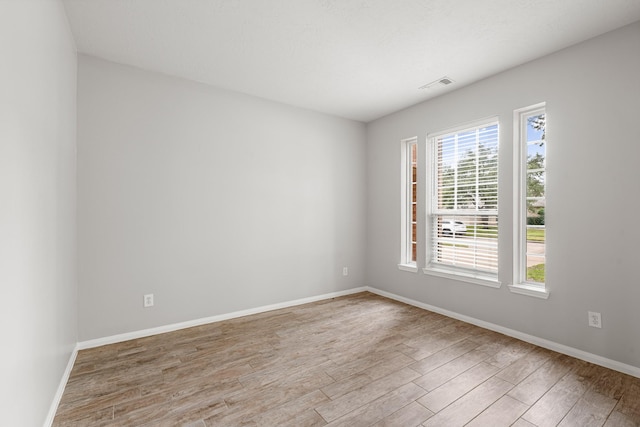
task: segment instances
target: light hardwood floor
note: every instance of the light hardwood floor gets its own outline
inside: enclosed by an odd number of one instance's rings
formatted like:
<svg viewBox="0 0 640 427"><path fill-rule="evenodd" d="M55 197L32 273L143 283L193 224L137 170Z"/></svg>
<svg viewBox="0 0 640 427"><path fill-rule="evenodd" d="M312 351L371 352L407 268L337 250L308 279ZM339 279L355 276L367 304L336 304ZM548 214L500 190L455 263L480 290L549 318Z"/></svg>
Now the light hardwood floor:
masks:
<svg viewBox="0 0 640 427"><path fill-rule="evenodd" d="M557 426L640 426L640 379L619 373L431 312L367 293L353 295L226 321L82 351L78 355L54 421L54 426L351 426Z"/></svg>

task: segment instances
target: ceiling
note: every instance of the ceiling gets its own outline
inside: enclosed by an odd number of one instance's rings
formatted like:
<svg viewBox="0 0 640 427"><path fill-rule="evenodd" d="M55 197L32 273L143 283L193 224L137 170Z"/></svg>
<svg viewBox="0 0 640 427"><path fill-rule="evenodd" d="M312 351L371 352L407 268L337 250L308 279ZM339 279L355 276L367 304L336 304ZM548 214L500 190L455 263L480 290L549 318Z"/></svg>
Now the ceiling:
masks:
<svg viewBox="0 0 640 427"><path fill-rule="evenodd" d="M640 0L243 0L63 0L79 52L113 61L188 79L239 92L347 118L367 122L616 28L640 20ZM429 89L417 88L445 76L455 80L450 86L437 85Z"/></svg>

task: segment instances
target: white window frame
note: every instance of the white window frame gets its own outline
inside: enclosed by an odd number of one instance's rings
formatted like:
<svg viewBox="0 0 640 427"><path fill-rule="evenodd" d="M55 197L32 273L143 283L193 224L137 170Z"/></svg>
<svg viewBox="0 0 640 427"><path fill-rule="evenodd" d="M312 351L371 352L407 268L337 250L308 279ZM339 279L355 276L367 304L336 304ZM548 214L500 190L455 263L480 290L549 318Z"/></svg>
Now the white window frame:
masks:
<svg viewBox="0 0 640 427"><path fill-rule="evenodd" d="M526 259L527 253L527 207L526 202L527 198L526 177L528 165L527 161L528 143L526 139L527 125L527 118L546 113L546 106L544 102L527 107L515 110L513 119L514 137L514 163L513 167L514 173L514 223L513 284L508 287L512 292L544 299L549 298L549 292L545 283L527 281L527 263ZM546 233L545 235L545 265L546 263ZM545 187L547 179L545 166ZM546 163L547 152L545 148L545 161ZM545 143L549 140L545 137ZM545 202L546 200L546 188L545 190Z"/></svg>
<svg viewBox="0 0 640 427"><path fill-rule="evenodd" d="M402 200L401 205L401 259L398 268L403 271L418 272L417 261L417 252L415 262L413 259L413 243L417 245L417 231L415 234L416 240L413 240L413 222L417 226L417 213L415 218L412 218L413 207L417 208L418 191L417 188L417 173L415 183L412 171L412 162L415 161L417 167L418 153L415 159L412 159L412 150L414 146L417 153L418 147L418 142L417 137L401 140L401 156L402 160L401 171L401 196ZM416 196L414 201L414 190Z"/></svg>
<svg viewBox="0 0 640 427"><path fill-rule="evenodd" d="M445 265L437 262L434 247L435 232L434 228L434 217L440 214L434 207L436 203L437 192L436 188L437 184L437 141L440 137L495 125L498 125L498 148L500 131L498 117L490 117L427 135L427 164L430 170L427 186L426 229L426 267L422 268L425 274L496 288L501 286L497 271L495 273L474 269L468 269L456 266ZM499 218L497 209L490 214ZM499 234L496 238L496 244L499 244ZM495 261L499 266L499 258ZM448 212L448 214L455 214L455 212ZM496 256L500 251L496 250Z"/></svg>

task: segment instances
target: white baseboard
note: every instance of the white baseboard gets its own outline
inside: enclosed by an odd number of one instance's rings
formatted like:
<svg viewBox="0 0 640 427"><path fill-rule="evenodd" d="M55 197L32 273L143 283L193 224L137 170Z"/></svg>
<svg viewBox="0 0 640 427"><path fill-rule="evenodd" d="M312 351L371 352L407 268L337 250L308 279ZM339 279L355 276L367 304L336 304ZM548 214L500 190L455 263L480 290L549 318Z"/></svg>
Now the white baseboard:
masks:
<svg viewBox="0 0 640 427"><path fill-rule="evenodd" d="M281 309L346 295L367 291L368 287L360 287L342 291L334 292L311 297L244 310L203 318L148 329L126 333L85 341L79 342L77 348L79 350L97 347L101 346L159 334L221 321Z"/></svg>
<svg viewBox="0 0 640 427"><path fill-rule="evenodd" d="M467 316L401 296L374 288L366 287L366 291L388 298L453 318L524 341L560 353L620 372L636 377L640 378L640 367L633 366L581 350L511 329Z"/></svg>
<svg viewBox="0 0 640 427"><path fill-rule="evenodd" d="M633 366L538 337L484 321L415 300L370 287L365 286L342 291L249 309L169 325L80 342L74 348L53 400L44 425L46 427L51 426L77 356L79 350L91 348L178 330L269 311L285 308L366 291L391 299L453 318L527 342L545 348L614 370L636 377L640 378L640 367Z"/></svg>
<svg viewBox="0 0 640 427"><path fill-rule="evenodd" d="M548 340L474 318L415 300L370 287L365 286L343 291L336 292L244 310L178 323L91 340L79 342L73 356L73 361L78 350L91 348L159 334L221 321L275 310L366 291L388 298L453 318L527 342L545 348L614 370L640 378L640 368ZM59 391L60 397L64 388Z"/></svg>
<svg viewBox="0 0 640 427"><path fill-rule="evenodd" d="M68 381L78 353L78 346L76 345L73 350L68 361L68 362L53 399L48 413L44 423L44 427L48 427L52 426L57 410L65 389L66 385Z"/></svg>

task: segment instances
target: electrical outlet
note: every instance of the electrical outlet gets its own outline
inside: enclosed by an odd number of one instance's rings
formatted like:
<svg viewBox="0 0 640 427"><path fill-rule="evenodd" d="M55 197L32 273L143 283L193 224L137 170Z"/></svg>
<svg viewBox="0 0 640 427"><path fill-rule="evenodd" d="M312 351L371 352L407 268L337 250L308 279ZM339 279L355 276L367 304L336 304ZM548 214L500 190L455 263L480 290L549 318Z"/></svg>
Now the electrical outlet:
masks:
<svg viewBox="0 0 640 427"><path fill-rule="evenodd" d="M143 304L145 308L152 307L154 304L154 295L152 294L145 294L143 298Z"/></svg>
<svg viewBox="0 0 640 427"><path fill-rule="evenodd" d="M343 267L343 273L342 271L343 276L348 276L348 267Z"/></svg>
<svg viewBox="0 0 640 427"><path fill-rule="evenodd" d="M602 328L602 324L601 313L597 312L588 312L588 322L589 326L597 328Z"/></svg>

